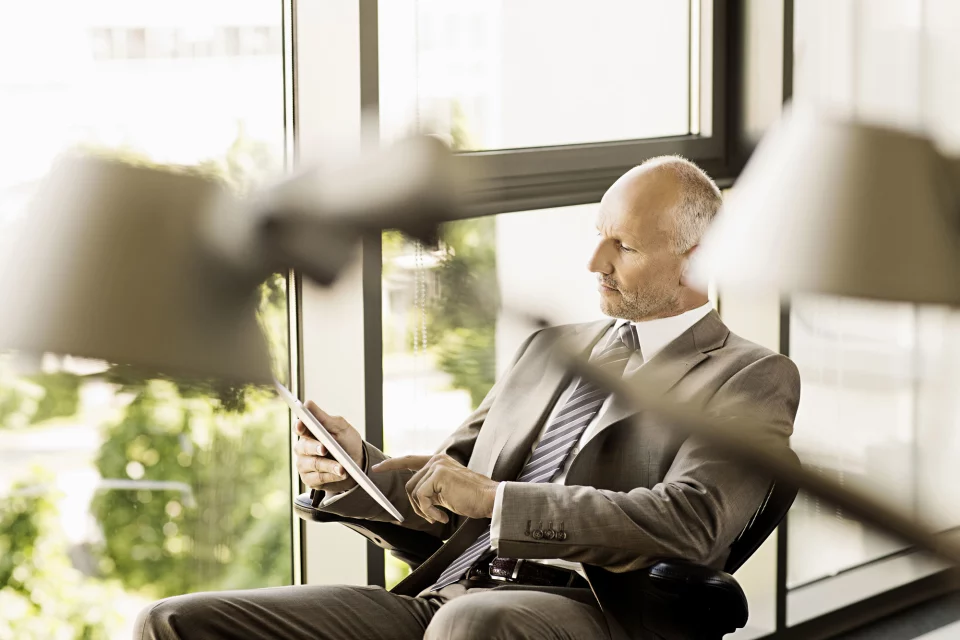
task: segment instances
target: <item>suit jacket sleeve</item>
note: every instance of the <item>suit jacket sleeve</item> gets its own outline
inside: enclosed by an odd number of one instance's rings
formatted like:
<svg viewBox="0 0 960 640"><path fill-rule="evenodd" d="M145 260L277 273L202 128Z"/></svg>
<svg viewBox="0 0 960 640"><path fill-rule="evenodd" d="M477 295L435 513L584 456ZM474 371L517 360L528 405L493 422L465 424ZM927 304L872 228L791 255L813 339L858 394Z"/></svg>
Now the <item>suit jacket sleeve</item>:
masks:
<svg viewBox="0 0 960 640"><path fill-rule="evenodd" d="M371 479L405 518L402 526L430 533L442 539L448 538L462 524L464 517L452 513L448 523L429 523L414 512L408 498L405 486L415 472L405 470L369 474ZM464 465L468 464L477 437L489 410L500 390L503 380L508 377L507 371L491 389L478 407L439 448L437 452L449 455ZM325 511L354 518L392 522L393 518L362 489L353 492L321 509ZM368 468L388 458L386 454L369 443L364 442L366 464ZM515 365L539 331L527 338L516 353L511 368Z"/></svg>
<svg viewBox="0 0 960 640"><path fill-rule="evenodd" d="M692 437L684 441L663 481L652 488L638 488L624 493L590 487L505 482L498 552L503 556L528 559L557 558L599 566L614 572L626 572L648 566L658 559L678 558L707 566L721 563L728 549L761 504L770 486L770 479L749 470L709 444ZM711 413L733 418L740 412L765 417L765 434L787 447L799 401L799 375L793 362L783 356L771 353L735 373L717 392L707 406ZM530 534L530 521L535 528L540 521L564 528L565 540L535 540Z"/></svg>

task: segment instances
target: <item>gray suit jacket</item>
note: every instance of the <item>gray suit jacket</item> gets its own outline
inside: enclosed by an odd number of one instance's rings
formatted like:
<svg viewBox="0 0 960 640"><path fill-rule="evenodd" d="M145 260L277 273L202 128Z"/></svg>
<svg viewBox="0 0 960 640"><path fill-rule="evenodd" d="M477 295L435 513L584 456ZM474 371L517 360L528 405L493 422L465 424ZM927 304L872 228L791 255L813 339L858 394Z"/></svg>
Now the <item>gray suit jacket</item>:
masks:
<svg viewBox="0 0 960 640"><path fill-rule="evenodd" d="M660 559L673 557L721 569L730 546L760 506L770 486L770 479L732 461L726 454L661 422L655 414L634 414L615 398L598 422L595 434L573 461L564 484L508 482L504 490L498 551L501 556L527 559L558 558L581 563L602 608L616 575L645 567ZM766 435L787 447L799 401L800 383L796 367L789 359L732 334L715 312L711 312L640 368L629 362L624 380L633 385L656 385L655 389L716 414L734 417L745 413L764 418ZM503 375L478 408L444 443L440 450L496 481L515 480L556 400L571 379L550 357L558 338L587 355L611 327L613 320L543 329L531 335L521 347L511 368ZM371 474L377 484L407 518L404 525L447 539L446 544L393 590L411 596L431 586L444 568L471 544L490 521L453 516L448 524L429 524L413 512L403 489L412 472ZM389 515L360 490L326 507L331 512L350 517L390 521ZM531 529L563 529L564 540L533 539ZM368 465L387 458L382 452L366 444Z"/></svg>

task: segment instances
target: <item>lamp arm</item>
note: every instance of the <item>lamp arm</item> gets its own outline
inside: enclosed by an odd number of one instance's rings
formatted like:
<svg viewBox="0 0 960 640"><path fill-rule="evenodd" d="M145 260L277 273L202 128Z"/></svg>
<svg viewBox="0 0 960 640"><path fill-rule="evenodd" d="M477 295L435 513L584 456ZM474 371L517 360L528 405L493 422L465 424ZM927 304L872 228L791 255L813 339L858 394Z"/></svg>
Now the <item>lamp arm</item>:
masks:
<svg viewBox="0 0 960 640"><path fill-rule="evenodd" d="M951 188L952 202L950 209L954 215L951 221L958 235L958 241L960 241L960 157L947 157L946 162L948 169L948 183Z"/></svg>
<svg viewBox="0 0 960 640"><path fill-rule="evenodd" d="M336 170L326 171L319 167L308 168L256 193L245 203L239 205L227 196L209 210L203 225L203 239L219 260L247 279L259 282L270 273L293 268L324 285L331 284L351 259L360 238L368 234L379 236L382 230L394 228L427 243L434 243L439 223L451 218L457 207L457 193L461 192L453 173L450 151L441 141L431 136L419 136L404 140L365 158L360 163Z"/></svg>

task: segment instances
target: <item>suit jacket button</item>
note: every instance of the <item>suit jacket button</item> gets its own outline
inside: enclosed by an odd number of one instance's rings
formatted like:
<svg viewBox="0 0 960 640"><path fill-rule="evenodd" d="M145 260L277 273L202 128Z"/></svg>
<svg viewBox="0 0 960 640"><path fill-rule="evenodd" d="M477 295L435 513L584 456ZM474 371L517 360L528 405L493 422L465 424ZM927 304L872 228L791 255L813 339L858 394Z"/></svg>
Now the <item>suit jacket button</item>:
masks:
<svg viewBox="0 0 960 640"><path fill-rule="evenodd" d="M532 532L532 536L533 538L538 540L543 538L544 537L544 533L541 529L537 529Z"/></svg>
<svg viewBox="0 0 960 640"><path fill-rule="evenodd" d="M567 534L563 531L559 531L556 535L556 540L559 541L563 541L567 538Z"/></svg>
<svg viewBox="0 0 960 640"><path fill-rule="evenodd" d="M556 537L557 533L554 529L549 529L544 532L544 538L548 540L552 540Z"/></svg>

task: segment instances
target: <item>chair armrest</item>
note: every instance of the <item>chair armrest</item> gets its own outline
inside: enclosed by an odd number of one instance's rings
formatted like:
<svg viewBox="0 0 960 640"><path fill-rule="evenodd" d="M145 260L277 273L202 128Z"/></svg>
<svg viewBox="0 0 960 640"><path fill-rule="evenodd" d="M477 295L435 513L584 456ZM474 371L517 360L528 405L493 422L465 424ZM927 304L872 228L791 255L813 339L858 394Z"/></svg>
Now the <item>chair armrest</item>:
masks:
<svg viewBox="0 0 960 640"><path fill-rule="evenodd" d="M394 523L350 518L327 512L312 506L310 491L298 496L294 502L295 513L303 520L318 522L335 522L343 524L365 537L376 545L392 553L415 568L434 553L444 543L440 539L427 533L406 528Z"/></svg>
<svg viewBox="0 0 960 640"><path fill-rule="evenodd" d="M620 622L624 629L644 629L659 640L717 640L745 625L747 620L747 601L740 586L730 574L679 560L664 560L646 568L622 573L615 573L596 566L584 565L593 590L609 615Z"/></svg>
<svg viewBox="0 0 960 640"><path fill-rule="evenodd" d="M741 587L733 576L725 572L679 560L667 560L658 563L638 573L644 573L638 596L642 607L645 626L666 638L722 638L724 634L732 633L746 624L748 616L748 606L746 597Z"/></svg>

